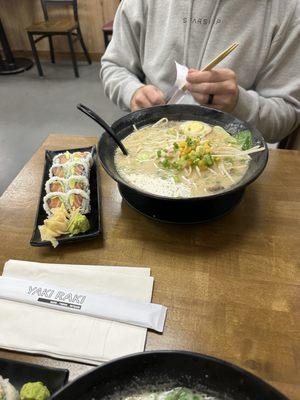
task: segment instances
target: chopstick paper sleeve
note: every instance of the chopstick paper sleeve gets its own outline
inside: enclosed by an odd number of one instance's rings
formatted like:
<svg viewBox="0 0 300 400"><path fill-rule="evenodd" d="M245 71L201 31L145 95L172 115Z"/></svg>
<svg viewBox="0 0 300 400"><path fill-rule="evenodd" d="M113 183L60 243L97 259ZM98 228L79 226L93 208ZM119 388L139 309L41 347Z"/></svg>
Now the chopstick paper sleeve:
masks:
<svg viewBox="0 0 300 400"><path fill-rule="evenodd" d="M80 290L60 287L49 284L12 278L0 277L0 298L7 300L31 304L31 305L50 308L62 311L85 315L119 322L151 329L155 330L159 332L163 332L167 308L161 305L130 300L105 294L99 294L84 292Z"/></svg>

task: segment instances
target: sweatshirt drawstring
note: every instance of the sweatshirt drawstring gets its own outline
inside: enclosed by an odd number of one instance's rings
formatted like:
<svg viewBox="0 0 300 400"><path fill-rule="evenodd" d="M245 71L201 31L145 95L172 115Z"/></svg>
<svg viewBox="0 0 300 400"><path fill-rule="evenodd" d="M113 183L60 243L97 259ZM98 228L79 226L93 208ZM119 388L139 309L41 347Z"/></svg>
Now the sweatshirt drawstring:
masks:
<svg viewBox="0 0 300 400"><path fill-rule="evenodd" d="M202 43L201 49L198 60L197 65L197 69L200 69L208 41L215 23L215 19L217 15L221 0L217 0L217 1L213 10L213 13L211 19L211 23L208 29L207 30L206 34ZM190 35L192 21L192 17L194 1L195 0L191 0L188 12L188 22L185 33L184 47L183 64L187 66L188 62L188 49L189 45Z"/></svg>

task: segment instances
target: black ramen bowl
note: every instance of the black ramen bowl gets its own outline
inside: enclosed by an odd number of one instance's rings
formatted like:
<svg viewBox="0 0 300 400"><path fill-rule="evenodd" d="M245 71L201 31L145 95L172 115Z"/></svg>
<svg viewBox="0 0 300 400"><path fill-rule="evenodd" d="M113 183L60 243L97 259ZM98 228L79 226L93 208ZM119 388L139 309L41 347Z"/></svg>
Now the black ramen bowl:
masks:
<svg viewBox="0 0 300 400"><path fill-rule="evenodd" d="M227 213L235 207L242 198L246 186L253 182L263 171L266 166L268 158L268 149L262 135L258 130L250 128L248 124L237 119L231 115L211 108L189 105L164 105L141 110L129 114L116 121L112 126L118 137L122 140L133 132L133 125L139 128L152 124L165 117L173 121L199 120L211 125L218 125L222 127L233 136L244 130L250 130L252 134L253 146L259 145L265 147L264 151L252 154L248 170L242 180L237 184L222 192L203 197L183 198L173 198L160 196L152 194L135 187L123 179L117 171L114 159L116 144L106 132L101 135L98 145L98 152L101 163L106 171L118 184L120 193L127 203L141 213L149 217L160 221L176 223L196 223L209 221Z"/></svg>
<svg viewBox="0 0 300 400"><path fill-rule="evenodd" d="M157 351L137 354L117 359L101 366L84 375L71 383L53 396L50 400L93 400L112 399L119 400L129 395L137 395L149 391L167 390L178 387L186 387L197 391L215 395L218 400L287 400L287 398L265 382L244 370L224 361L211 357L194 353L179 351Z"/></svg>

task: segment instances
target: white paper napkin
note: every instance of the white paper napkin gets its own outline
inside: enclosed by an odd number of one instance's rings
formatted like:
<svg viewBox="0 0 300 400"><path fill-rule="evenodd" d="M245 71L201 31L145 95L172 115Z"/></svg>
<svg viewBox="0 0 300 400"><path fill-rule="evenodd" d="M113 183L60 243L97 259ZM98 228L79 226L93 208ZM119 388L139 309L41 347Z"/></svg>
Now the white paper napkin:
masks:
<svg viewBox="0 0 300 400"><path fill-rule="evenodd" d="M167 104L189 104L193 105L197 104L193 97L190 93L189 91L184 91L183 88L187 82L186 77L187 79L188 72L189 70L187 66L175 62L176 66L176 72L177 74L176 81L173 88L171 98L169 99Z"/></svg>
<svg viewBox="0 0 300 400"><path fill-rule="evenodd" d="M0 336L0 347L7 349L47 355L59 358L96 364L121 356L144 350L147 329L97 318L58 311L0 299L0 319L1 323ZM153 283L149 268L83 266L52 264L44 264L10 260L4 267L3 276L19 279L28 279L38 282L47 282L60 286L69 286L82 290L89 290L96 293L105 293L130 299L151 302Z"/></svg>

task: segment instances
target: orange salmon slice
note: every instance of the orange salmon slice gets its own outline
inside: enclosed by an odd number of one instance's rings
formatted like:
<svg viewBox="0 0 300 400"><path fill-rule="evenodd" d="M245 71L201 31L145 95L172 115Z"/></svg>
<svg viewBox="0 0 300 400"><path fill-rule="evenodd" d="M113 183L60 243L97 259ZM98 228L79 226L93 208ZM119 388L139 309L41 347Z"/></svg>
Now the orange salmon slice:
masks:
<svg viewBox="0 0 300 400"><path fill-rule="evenodd" d="M68 162L69 161L65 155L61 155L59 158L59 162L60 164L64 164Z"/></svg>
<svg viewBox="0 0 300 400"><path fill-rule="evenodd" d="M48 204L48 205L50 209L57 208L61 206L62 204L62 202L60 198L58 197L53 197L47 200Z"/></svg>
<svg viewBox="0 0 300 400"><path fill-rule="evenodd" d="M80 182L76 182L74 186L75 189L79 189L84 190L84 184Z"/></svg>
<svg viewBox="0 0 300 400"><path fill-rule="evenodd" d="M54 182L52 183L51 183L50 187L50 191L53 192L64 192L64 189L62 183L58 182Z"/></svg>
<svg viewBox="0 0 300 400"><path fill-rule="evenodd" d="M78 175L83 175L84 169L85 168L81 165L76 165L75 168L75 174Z"/></svg>
<svg viewBox="0 0 300 400"><path fill-rule="evenodd" d="M61 178L64 178L64 171L62 167L54 167L52 170L53 175Z"/></svg>
<svg viewBox="0 0 300 400"><path fill-rule="evenodd" d="M76 209L80 208L82 206L83 200L82 196L78 194L74 194L74 199L73 208Z"/></svg>

